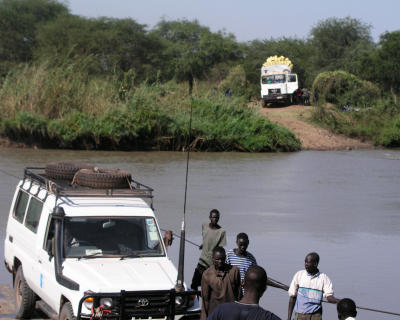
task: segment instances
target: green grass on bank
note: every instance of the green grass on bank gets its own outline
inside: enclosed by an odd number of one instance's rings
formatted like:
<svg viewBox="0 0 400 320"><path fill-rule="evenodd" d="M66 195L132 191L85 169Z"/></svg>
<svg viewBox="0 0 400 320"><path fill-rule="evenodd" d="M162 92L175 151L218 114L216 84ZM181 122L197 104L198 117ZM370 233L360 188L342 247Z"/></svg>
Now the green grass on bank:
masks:
<svg viewBox="0 0 400 320"><path fill-rule="evenodd" d="M186 145L189 133L188 128L191 106L193 111L192 133L190 139L190 144L193 150L206 151L246 151L250 152L295 151L300 149L300 141L288 130L269 121L254 110L247 107L247 101L240 97L226 98L223 93L207 87L206 83L197 83L192 98L187 95L188 89L186 85L173 82L149 84L144 83L136 84L134 77L128 75L122 79L89 77L90 58L76 62L55 66L50 63L20 66L4 79L0 87L0 134L14 140L37 145L41 147L87 149L124 150L182 150Z"/></svg>
<svg viewBox="0 0 400 320"><path fill-rule="evenodd" d="M313 98L316 91L319 99L313 112L312 118L315 123L325 126L333 132L343 134L350 137L371 141L376 145L388 147L400 147L400 104L395 95L383 95L380 91L373 83L361 80L355 76L344 71L339 70L335 71L323 72L317 76L313 84Z"/></svg>
<svg viewBox="0 0 400 320"><path fill-rule="evenodd" d="M338 133L365 141L371 141L376 145L390 148L395 147L400 147L400 105L395 103L391 98L379 99L376 104L366 108L353 107L348 111L343 111L341 106L320 104L313 110L312 119L314 122L327 128L334 133Z"/></svg>

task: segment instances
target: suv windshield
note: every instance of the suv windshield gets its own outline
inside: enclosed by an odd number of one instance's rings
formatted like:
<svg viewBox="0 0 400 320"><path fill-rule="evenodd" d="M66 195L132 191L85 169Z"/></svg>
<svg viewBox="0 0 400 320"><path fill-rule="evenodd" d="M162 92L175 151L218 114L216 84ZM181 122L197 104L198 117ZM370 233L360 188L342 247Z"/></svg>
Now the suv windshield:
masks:
<svg viewBox="0 0 400 320"><path fill-rule="evenodd" d="M82 258L113 257L129 258L127 257L156 256L160 256L164 255L163 248L160 241L160 237L155 223L154 218L148 217L75 217L64 219L64 257L69 258L73 257Z"/></svg>

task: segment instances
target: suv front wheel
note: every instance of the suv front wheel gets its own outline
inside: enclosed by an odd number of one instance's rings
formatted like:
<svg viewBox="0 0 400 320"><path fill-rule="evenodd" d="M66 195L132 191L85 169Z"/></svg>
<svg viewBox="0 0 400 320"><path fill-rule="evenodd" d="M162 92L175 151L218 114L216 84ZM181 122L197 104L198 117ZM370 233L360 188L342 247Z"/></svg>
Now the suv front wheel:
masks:
<svg viewBox="0 0 400 320"><path fill-rule="evenodd" d="M14 283L14 287L16 300L16 318L23 319L30 318L35 308L35 304L36 298L35 293L31 290L26 281L23 274L22 265L20 265L17 271Z"/></svg>
<svg viewBox="0 0 400 320"><path fill-rule="evenodd" d="M66 302L63 306L61 310L60 317L59 315L59 320L76 320L76 317L74 316L72 306L70 302Z"/></svg>

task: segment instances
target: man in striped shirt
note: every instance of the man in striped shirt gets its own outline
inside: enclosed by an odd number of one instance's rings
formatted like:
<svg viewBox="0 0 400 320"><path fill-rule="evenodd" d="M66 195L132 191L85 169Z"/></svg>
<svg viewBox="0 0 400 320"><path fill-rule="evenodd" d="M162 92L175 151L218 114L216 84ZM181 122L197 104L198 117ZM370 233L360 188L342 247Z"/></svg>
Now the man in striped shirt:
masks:
<svg viewBox="0 0 400 320"><path fill-rule="evenodd" d="M246 272L249 267L253 265L257 265L255 257L249 252L247 250L249 243L248 235L245 233L238 233L236 240L237 248L232 249L227 252L226 263L237 267L240 271L241 282L243 281Z"/></svg>
<svg viewBox="0 0 400 320"><path fill-rule="evenodd" d="M235 266L239 269L242 283L243 283L246 272L251 266L257 266L256 258L249 252L247 250L249 243L249 239L247 233L239 233L236 238L237 248L229 250L227 253L226 263ZM279 288L287 291L289 287L287 285L280 283L275 280L268 278L267 283L268 286Z"/></svg>

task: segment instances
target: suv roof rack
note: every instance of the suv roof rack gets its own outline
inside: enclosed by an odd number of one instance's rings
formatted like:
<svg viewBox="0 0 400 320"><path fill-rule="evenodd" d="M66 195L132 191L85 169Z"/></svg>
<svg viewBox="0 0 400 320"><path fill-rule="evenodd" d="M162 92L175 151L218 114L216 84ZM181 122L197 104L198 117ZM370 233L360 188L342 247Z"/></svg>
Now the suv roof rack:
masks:
<svg viewBox="0 0 400 320"><path fill-rule="evenodd" d="M44 167L26 167L24 170L24 182L28 180L38 183L41 187L45 188L49 192L54 194L57 196L63 196L96 197L103 197L107 196L112 197L128 197L147 198L151 199L151 206L152 202L153 194L152 196L153 189L132 179L129 183L129 188L123 189L111 188L113 189L102 189L98 188L84 187L77 185L71 185L69 180L57 180L47 177Z"/></svg>

